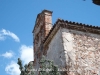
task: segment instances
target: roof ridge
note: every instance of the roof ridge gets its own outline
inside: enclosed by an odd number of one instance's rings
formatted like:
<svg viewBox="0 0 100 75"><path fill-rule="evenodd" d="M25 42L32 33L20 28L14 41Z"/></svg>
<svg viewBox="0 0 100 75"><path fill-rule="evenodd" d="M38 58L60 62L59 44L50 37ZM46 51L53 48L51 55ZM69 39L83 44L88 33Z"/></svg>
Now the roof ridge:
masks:
<svg viewBox="0 0 100 75"><path fill-rule="evenodd" d="M58 24L58 22L71 24L84 26L86 27L90 27L98 29L100 29L100 27L98 26L91 25L82 23L71 21L66 20L58 18L55 24Z"/></svg>

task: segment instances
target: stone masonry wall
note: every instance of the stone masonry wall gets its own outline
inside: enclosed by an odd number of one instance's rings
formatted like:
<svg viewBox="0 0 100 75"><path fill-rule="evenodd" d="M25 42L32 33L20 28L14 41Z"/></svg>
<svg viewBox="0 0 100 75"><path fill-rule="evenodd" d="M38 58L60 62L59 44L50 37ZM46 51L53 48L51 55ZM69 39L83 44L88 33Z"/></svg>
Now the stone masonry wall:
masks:
<svg viewBox="0 0 100 75"><path fill-rule="evenodd" d="M94 34L91 33L78 31L74 30L70 30L63 28L62 30L62 34L64 47L66 58L66 67L68 71L68 73L67 71L68 75L100 75L100 71L99 73L100 69L100 35Z"/></svg>
<svg viewBox="0 0 100 75"><path fill-rule="evenodd" d="M46 57L47 55L47 59L52 60L53 60L54 64L57 65L59 66L57 67L64 67L65 65L65 57L63 49L62 36L61 37L62 33L61 35L61 30L60 28L53 38L50 43L48 47L47 53Z"/></svg>

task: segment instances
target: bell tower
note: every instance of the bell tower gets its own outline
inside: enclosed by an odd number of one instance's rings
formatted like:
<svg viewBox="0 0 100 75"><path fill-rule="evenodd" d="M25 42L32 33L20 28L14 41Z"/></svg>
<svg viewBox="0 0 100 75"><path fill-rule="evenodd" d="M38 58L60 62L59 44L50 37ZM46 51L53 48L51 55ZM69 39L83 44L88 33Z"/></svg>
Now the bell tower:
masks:
<svg viewBox="0 0 100 75"><path fill-rule="evenodd" d="M33 42L34 52L34 56L35 60L34 58L34 63L38 61L38 60L41 56L43 48L42 44L43 46L43 41L48 34L52 27L52 11L47 10L43 10L42 12L38 14L36 20L35 25L33 31L32 31L34 39L33 37L34 44Z"/></svg>

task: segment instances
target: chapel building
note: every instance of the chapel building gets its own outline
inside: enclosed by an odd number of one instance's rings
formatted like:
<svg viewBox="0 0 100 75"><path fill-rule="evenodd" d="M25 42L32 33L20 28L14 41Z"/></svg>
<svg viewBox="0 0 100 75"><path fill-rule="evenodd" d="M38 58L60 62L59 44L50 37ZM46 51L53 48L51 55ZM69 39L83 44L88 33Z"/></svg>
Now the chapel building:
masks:
<svg viewBox="0 0 100 75"><path fill-rule="evenodd" d="M39 62L43 54L46 58L53 61L56 66L57 64L59 68L67 68L68 70L67 74L65 75L100 75L100 27L96 26L88 25L80 23L73 22L61 19L58 19L53 26L52 21L52 13L54 12L47 10L43 10L42 12L38 14L36 20L34 28L32 32L34 37L33 37L34 55L34 68L37 68L37 70L40 66ZM36 75L39 75L39 72L37 72Z"/></svg>

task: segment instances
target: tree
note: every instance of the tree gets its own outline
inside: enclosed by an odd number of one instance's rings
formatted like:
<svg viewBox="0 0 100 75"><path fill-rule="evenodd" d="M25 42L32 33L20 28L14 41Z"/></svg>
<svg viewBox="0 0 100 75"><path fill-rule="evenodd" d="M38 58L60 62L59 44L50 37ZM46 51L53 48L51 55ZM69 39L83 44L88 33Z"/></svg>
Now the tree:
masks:
<svg viewBox="0 0 100 75"><path fill-rule="evenodd" d="M25 66L23 68L22 62L20 58L18 58L18 62L17 63L19 66L20 71L21 71L20 75L34 75L34 72L33 71L29 71L33 69L33 65L30 61L29 65L25 64Z"/></svg>
<svg viewBox="0 0 100 75"><path fill-rule="evenodd" d="M57 65L54 65L53 61L52 61L45 59L45 56L42 56L42 57L39 63L40 63L40 72L39 70L40 75L60 75L60 71L59 73ZM20 75L34 75L34 71L32 70L33 68L33 63L30 62L27 66L27 63L23 68L22 62L20 58L18 58L18 63L17 63L19 66L20 71L21 71Z"/></svg>
<svg viewBox="0 0 100 75"><path fill-rule="evenodd" d="M58 69L57 65L54 65L53 61L51 61L44 58L46 57L42 56L42 59L40 61L40 66L41 70L40 71L40 75L60 75L60 71L59 73Z"/></svg>

